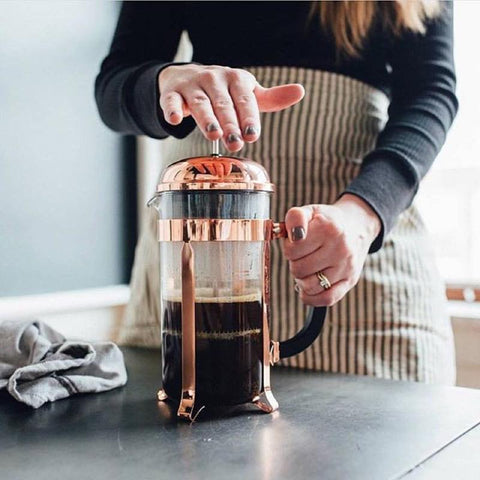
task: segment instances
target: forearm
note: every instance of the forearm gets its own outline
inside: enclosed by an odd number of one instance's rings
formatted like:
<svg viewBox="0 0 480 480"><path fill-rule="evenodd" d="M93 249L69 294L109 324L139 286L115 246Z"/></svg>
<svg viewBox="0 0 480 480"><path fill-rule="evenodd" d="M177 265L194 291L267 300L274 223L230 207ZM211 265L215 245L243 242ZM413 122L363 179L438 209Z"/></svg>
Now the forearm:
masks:
<svg viewBox="0 0 480 480"><path fill-rule="evenodd" d="M167 125L160 111L158 77L161 70L172 63L183 27L182 18L182 4L178 2L125 2L122 7L115 33L109 53L103 62L95 83L95 97L100 115L105 124L117 132L136 135L143 134L155 138L163 138L171 134L180 137L186 136L194 127L188 120L180 126L174 127Z"/></svg>

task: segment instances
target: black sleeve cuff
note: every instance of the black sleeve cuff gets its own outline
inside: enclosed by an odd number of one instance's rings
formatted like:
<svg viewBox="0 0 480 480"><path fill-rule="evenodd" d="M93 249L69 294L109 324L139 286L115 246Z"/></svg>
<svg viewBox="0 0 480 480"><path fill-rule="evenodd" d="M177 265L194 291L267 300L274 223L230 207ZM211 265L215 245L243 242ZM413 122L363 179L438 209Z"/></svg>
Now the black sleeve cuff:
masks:
<svg viewBox="0 0 480 480"><path fill-rule="evenodd" d="M131 101L133 106L133 111L138 113L135 120L145 134L153 138L160 139L165 138L171 135L177 138L183 138L193 131L196 125L195 120L191 117L187 117L178 125L174 126L167 123L163 115L159 102L160 97L158 85L158 76L163 69L171 65L181 65L191 62L180 63L148 64L143 68L136 72L135 78L131 80L133 84Z"/></svg>
<svg viewBox="0 0 480 480"><path fill-rule="evenodd" d="M371 245L368 253L374 253L382 247L385 236L389 233L396 221L399 214L405 210L411 203L418 187L418 182L414 175L402 170L401 163L398 158L388 158L375 151L375 156L368 156L365 160L359 175L350 183L343 193L350 193L362 198L377 214L381 222L381 231Z"/></svg>

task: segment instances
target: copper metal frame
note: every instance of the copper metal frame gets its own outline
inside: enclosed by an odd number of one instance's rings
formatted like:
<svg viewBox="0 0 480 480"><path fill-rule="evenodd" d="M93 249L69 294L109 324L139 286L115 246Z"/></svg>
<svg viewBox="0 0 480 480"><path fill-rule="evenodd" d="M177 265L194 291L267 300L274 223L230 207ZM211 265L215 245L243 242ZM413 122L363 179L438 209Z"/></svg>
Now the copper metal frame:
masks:
<svg viewBox="0 0 480 480"><path fill-rule="evenodd" d="M265 275L265 279L263 291L263 363L262 367L263 373L263 390L259 397L253 401L260 409L267 413L270 413L278 409L278 403L275 398L271 389L270 376L270 364L272 359L270 353L270 340L268 319L269 315L268 309L270 292L269 293L270 283L270 244L268 240L264 245L263 268Z"/></svg>
<svg viewBox="0 0 480 480"><path fill-rule="evenodd" d="M195 335L195 299L194 252L190 241L264 241L263 264L263 269L265 276L264 287L262 292L263 306L263 357L262 361L263 387L261 394L252 400L261 410L270 413L278 409L278 404L271 389L270 378L270 366L279 360L279 343L270 340L269 327L269 321L270 251L270 240L287 236L284 222L276 223L271 220L243 219L172 219L158 221L158 241L183 241L181 256L182 270L182 389L179 408L177 414L192 421L200 411L195 405ZM159 400L163 401L168 398L164 390L160 390L157 395Z"/></svg>
<svg viewBox="0 0 480 480"><path fill-rule="evenodd" d="M182 330L182 389L178 415L192 420L195 406L195 332L195 289L194 266L194 250L186 237L181 251L182 273L182 295L181 318Z"/></svg>
<svg viewBox="0 0 480 480"><path fill-rule="evenodd" d="M182 241L186 238L190 241L268 241L274 238L286 237L285 226L283 222L276 223L269 219L160 219L158 222L158 241Z"/></svg>

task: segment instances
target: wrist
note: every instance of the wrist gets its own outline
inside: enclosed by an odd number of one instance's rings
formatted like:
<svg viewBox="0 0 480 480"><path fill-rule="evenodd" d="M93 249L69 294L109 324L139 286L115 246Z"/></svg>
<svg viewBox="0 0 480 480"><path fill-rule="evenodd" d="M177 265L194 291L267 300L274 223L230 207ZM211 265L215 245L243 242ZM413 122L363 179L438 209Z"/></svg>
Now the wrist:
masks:
<svg viewBox="0 0 480 480"><path fill-rule="evenodd" d="M172 74L174 77L176 72L178 75L178 70L179 66L177 64L173 63L165 66L161 69L158 75L158 83L160 94L162 90L162 87Z"/></svg>
<svg viewBox="0 0 480 480"><path fill-rule="evenodd" d="M341 208L343 212L356 221L357 223L360 222L364 229L363 234L366 237L370 243L374 241L381 232L382 223L378 215L368 203L360 197L349 193L344 193L335 203L335 205Z"/></svg>

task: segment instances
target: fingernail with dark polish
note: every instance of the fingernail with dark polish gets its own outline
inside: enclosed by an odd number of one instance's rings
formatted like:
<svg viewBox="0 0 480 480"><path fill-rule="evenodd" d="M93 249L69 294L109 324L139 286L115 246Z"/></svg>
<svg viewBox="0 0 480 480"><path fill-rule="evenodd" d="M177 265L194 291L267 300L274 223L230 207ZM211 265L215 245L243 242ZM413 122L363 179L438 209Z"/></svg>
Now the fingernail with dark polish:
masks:
<svg viewBox="0 0 480 480"><path fill-rule="evenodd" d="M301 240L305 238L305 230L303 227L300 226L292 228L291 232L292 236L292 240L295 241Z"/></svg>
<svg viewBox="0 0 480 480"><path fill-rule="evenodd" d="M228 143L232 143L240 141L240 137L237 134L231 133L227 136L227 141Z"/></svg>
<svg viewBox="0 0 480 480"><path fill-rule="evenodd" d="M257 131L256 127L252 125L248 125L250 126L245 127L244 131L244 135L257 135L258 132Z"/></svg>
<svg viewBox="0 0 480 480"><path fill-rule="evenodd" d="M208 132L214 132L219 130L218 125L214 123L211 123L207 125L206 130Z"/></svg>

